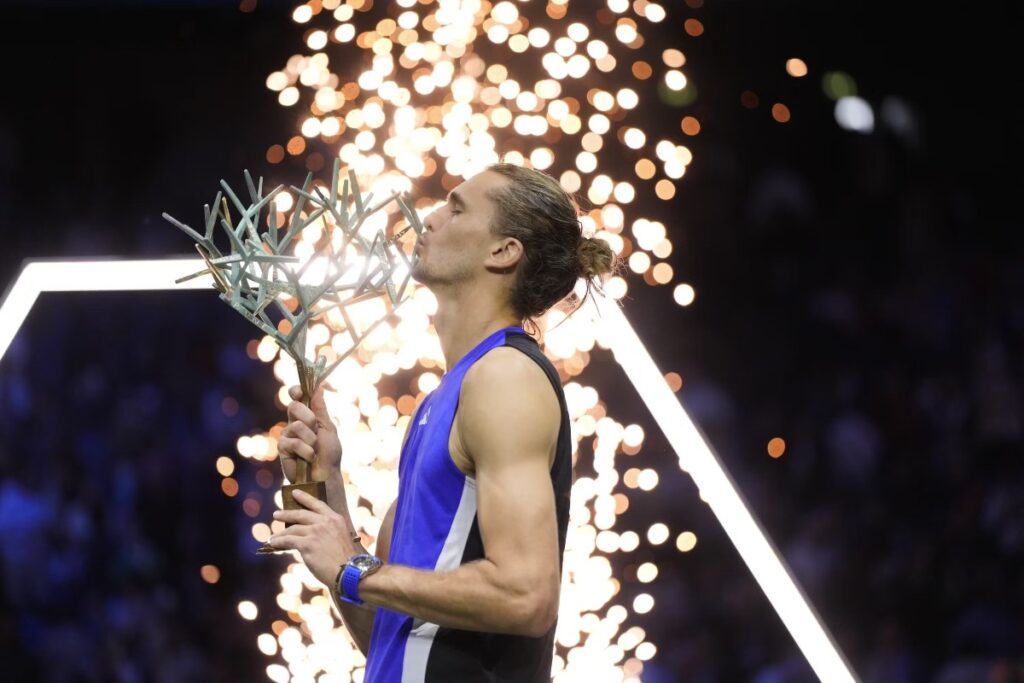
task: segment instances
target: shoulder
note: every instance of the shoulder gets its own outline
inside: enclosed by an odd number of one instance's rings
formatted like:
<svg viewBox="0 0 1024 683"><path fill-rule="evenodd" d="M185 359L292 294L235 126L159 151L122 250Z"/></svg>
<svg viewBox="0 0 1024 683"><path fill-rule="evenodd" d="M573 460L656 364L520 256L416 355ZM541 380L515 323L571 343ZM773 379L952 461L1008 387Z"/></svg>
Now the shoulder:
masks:
<svg viewBox="0 0 1024 683"><path fill-rule="evenodd" d="M560 427L561 413L558 397L548 376L535 360L514 348L498 347L489 351L468 370L463 380L455 427L460 447L478 473L489 464L533 462L535 455L537 463L550 467Z"/></svg>
<svg viewBox="0 0 1024 683"><path fill-rule="evenodd" d="M470 367L463 380L463 394L520 394L524 392L554 396L554 390L548 376L536 361L517 349L507 346L501 346L490 350Z"/></svg>
<svg viewBox="0 0 1024 683"><path fill-rule="evenodd" d="M546 436L549 432L557 433L560 422L560 405L553 386L547 375L537 362L517 349L509 347L496 347L485 354L467 371L462 385L458 415L462 416L462 429L476 431L486 427L510 439L509 428L515 426Z"/></svg>

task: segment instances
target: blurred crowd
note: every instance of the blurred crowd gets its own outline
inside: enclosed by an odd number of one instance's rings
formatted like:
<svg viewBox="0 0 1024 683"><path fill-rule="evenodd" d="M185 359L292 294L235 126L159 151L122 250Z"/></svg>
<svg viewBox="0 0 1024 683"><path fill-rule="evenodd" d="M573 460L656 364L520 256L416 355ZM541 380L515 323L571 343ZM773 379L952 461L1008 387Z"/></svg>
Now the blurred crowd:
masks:
<svg viewBox="0 0 1024 683"><path fill-rule="evenodd" d="M254 428L245 400L271 379L265 365L246 356L246 329L229 317L213 327L204 318L204 308L220 302L187 293L168 294L43 295L0 365L0 566L2 573L0 644L6 681L88 681L105 682L253 680L262 669L252 655L256 632L238 616L236 602L274 581L274 560L255 561L255 547L237 501L223 495L215 465L217 455L232 452L235 437ZM216 566L220 581L210 584L199 573L202 565ZM243 485L252 488L252 468L242 468Z"/></svg>
<svg viewBox="0 0 1024 683"><path fill-rule="evenodd" d="M1024 375L1024 253L1019 226L1000 212L999 182L989 189L922 178L921 169L894 178L902 164L913 166L914 155L893 142L876 140L835 152L837 164L852 159L849 197L836 197L837 207L816 207L811 198L825 195L794 169L770 165L751 182L736 258L735 288L705 306L702 320L688 325L696 341L683 343L678 364L686 380L679 396L707 434L850 661L865 683L986 683L1024 681ZM745 573L709 554L673 561L669 548L661 553L663 606L649 621L664 646L650 673L659 681L751 680L766 683L815 680L793 644L779 639L776 619ZM705 506L691 504L676 512L679 525L702 525L713 542L713 519ZM784 438L784 453L771 457L766 446L771 438ZM874 157L873 174L865 171L864 157Z"/></svg>

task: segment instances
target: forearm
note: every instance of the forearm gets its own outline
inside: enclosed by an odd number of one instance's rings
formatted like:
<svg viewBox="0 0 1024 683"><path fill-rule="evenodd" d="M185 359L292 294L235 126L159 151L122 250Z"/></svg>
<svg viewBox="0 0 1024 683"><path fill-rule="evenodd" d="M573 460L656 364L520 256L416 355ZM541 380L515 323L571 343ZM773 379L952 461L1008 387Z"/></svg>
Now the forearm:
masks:
<svg viewBox="0 0 1024 683"><path fill-rule="evenodd" d="M464 565L453 571L442 572L426 571L398 565L386 565L360 583L360 597L367 602L441 626L460 629L533 636L543 635L553 623L557 610L557 594L546 599L541 597L544 591L536 591L505 581L496 565L486 559Z"/></svg>
<svg viewBox="0 0 1024 683"><path fill-rule="evenodd" d="M345 626L359 649L366 655L377 608L366 605L356 605L339 600L336 594L337 586L325 576L320 576L321 580L328 589ZM343 478L339 470L331 473L324 482L326 491L326 504L344 519L349 529L355 529L349 509ZM366 552L361 543L357 543L358 552Z"/></svg>
<svg viewBox="0 0 1024 683"><path fill-rule="evenodd" d="M357 646L365 655L367 654L376 612L376 607L368 604L358 605L339 600L337 595L336 586L329 587L335 604L341 615L343 623Z"/></svg>
<svg viewBox="0 0 1024 683"><path fill-rule="evenodd" d="M364 655L367 653L376 611L376 607L368 605L357 605L337 599L337 585L327 585L344 623L352 638ZM326 481L327 501L328 505L345 519L351 529L355 529L350 513L343 478L339 472L330 476ZM362 544L358 543L358 552L366 552Z"/></svg>

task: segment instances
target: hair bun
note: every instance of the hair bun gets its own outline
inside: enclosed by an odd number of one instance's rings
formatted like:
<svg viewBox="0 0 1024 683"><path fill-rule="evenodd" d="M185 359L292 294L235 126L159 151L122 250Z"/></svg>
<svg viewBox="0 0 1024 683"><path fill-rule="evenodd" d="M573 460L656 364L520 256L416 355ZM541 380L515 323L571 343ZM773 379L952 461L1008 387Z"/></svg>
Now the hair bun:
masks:
<svg viewBox="0 0 1024 683"><path fill-rule="evenodd" d="M616 258L609 244L601 239L590 237L582 237L577 250L580 266L580 276L589 279L606 275L612 273Z"/></svg>

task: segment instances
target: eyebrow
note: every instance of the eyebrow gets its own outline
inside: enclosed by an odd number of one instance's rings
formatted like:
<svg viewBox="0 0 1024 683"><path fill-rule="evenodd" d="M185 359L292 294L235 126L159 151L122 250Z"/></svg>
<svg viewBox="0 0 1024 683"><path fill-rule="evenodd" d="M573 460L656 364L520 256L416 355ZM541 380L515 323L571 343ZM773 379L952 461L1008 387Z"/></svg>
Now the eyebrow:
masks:
<svg viewBox="0 0 1024 683"><path fill-rule="evenodd" d="M447 201L448 201L453 203L461 208L465 208L466 206L465 202L461 195L457 191L453 190L448 193Z"/></svg>

